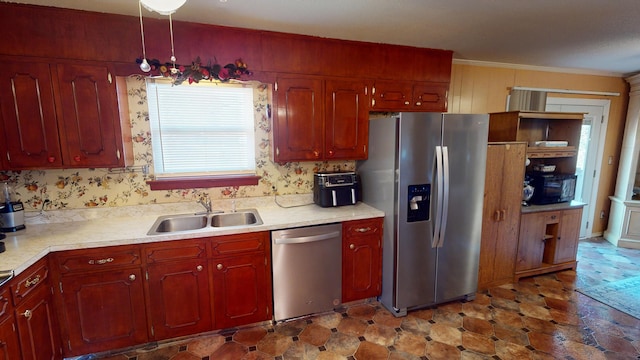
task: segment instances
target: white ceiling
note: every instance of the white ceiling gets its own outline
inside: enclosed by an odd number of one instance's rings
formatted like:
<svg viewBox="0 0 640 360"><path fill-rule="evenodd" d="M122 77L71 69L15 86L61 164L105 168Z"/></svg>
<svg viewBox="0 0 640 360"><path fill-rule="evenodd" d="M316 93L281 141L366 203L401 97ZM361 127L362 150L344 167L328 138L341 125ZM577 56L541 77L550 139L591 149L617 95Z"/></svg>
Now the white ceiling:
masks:
<svg viewBox="0 0 640 360"><path fill-rule="evenodd" d="M577 69L583 69L589 72L626 75L640 71L640 1L636 0L229 0L187 0L186 4L172 16L176 20L312 35L323 37L454 50L454 59ZM9 0L16 2L138 16L138 2L134 0ZM163 17L143 9L143 16Z"/></svg>

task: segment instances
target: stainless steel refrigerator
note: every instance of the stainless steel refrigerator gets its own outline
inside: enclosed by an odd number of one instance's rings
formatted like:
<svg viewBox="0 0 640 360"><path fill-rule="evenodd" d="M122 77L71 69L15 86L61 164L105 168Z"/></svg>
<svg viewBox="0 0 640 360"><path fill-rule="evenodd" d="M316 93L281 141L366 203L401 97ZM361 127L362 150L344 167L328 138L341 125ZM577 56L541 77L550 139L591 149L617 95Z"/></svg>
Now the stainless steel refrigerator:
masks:
<svg viewBox="0 0 640 360"><path fill-rule="evenodd" d="M474 298L477 284L488 130L488 115L425 113L401 113L396 116L370 119L369 158L356 164L361 181L363 201L385 212L383 254L383 281L380 302L397 316L404 316L408 309L424 307L461 298Z"/></svg>

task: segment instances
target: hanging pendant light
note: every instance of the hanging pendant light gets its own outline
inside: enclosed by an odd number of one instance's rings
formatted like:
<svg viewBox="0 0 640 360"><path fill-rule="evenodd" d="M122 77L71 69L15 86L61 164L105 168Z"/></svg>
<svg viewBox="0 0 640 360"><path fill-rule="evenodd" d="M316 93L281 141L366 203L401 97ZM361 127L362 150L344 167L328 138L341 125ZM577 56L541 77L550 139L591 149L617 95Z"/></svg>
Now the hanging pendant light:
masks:
<svg viewBox="0 0 640 360"><path fill-rule="evenodd" d="M186 3L186 0L139 0L139 9L141 33L142 40L143 58L140 67L144 72L148 72L152 69L146 58L146 53L144 35L144 31L142 15L142 6L151 11L154 11L162 15L169 15L171 47L171 55L170 59L173 66L171 70L173 73L177 72L176 65L175 66L176 61L174 45L172 18L171 14L175 12L179 8Z"/></svg>
<svg viewBox="0 0 640 360"><path fill-rule="evenodd" d="M145 72L149 72L151 69L151 67L148 62L146 56L145 40L144 35L144 31L141 6L141 1L139 1L139 11L140 21L141 33L142 45L143 57L142 61L140 65L140 69Z"/></svg>

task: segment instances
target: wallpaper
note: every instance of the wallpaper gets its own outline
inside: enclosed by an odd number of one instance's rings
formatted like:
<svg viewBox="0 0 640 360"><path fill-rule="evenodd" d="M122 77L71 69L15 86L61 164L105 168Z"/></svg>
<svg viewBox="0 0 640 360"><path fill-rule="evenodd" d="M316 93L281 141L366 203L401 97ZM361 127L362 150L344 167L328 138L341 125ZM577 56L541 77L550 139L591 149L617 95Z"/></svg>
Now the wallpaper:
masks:
<svg viewBox="0 0 640 360"><path fill-rule="evenodd" d="M152 191L145 182L153 178L152 139L150 135L145 80L142 76L127 77L127 87L135 161L133 166L121 169L85 169L10 171L0 172L0 182L5 182L14 188L15 199L23 202L26 210L74 209L96 207L111 207L187 201L195 201L207 195L212 200L220 199L269 196L276 193L282 195L311 193L313 189L313 174L318 171L350 171L355 169L355 161L307 162L276 164L270 159L271 147L270 137L272 120L266 111L271 102L271 86L263 84L253 84L256 143L256 173L262 177L257 186L221 187L217 188Z"/></svg>

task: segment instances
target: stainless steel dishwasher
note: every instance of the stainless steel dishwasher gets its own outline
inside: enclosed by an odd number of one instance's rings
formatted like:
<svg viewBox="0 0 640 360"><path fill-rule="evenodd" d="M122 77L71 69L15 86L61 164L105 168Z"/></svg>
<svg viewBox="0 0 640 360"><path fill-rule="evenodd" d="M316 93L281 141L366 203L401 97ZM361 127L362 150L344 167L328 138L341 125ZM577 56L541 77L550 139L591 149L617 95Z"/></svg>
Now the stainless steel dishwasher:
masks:
<svg viewBox="0 0 640 360"><path fill-rule="evenodd" d="M274 299L274 320L278 321L331 310L341 304L341 281L342 253L341 246L342 229L341 224L332 224L316 226L281 230L272 232L273 293Z"/></svg>

